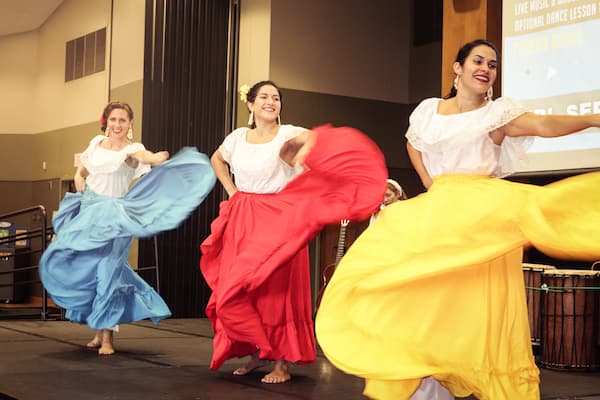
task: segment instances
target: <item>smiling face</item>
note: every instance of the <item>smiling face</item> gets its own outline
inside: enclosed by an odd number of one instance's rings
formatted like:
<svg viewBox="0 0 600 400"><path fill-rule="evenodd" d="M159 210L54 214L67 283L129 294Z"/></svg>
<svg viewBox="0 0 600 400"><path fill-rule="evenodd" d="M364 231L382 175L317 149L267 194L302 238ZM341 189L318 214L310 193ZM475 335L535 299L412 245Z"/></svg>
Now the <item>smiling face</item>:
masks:
<svg viewBox="0 0 600 400"><path fill-rule="evenodd" d="M484 96L488 89L495 82L497 75L497 55L493 48L485 45L480 45L473 48L462 64L457 61L454 65L454 72L460 76L458 87L459 92L462 90L467 92Z"/></svg>
<svg viewBox="0 0 600 400"><path fill-rule="evenodd" d="M253 112L255 121L273 122L277 120L281 110L281 102L279 90L275 87L269 84L267 84L260 87L257 92L256 96L253 100L253 102L248 102L249 111Z"/></svg>
<svg viewBox="0 0 600 400"><path fill-rule="evenodd" d="M122 139L126 136L129 129L132 123L128 112L125 109L117 108L112 110L108 116L106 123L109 131L109 136L118 139Z"/></svg>

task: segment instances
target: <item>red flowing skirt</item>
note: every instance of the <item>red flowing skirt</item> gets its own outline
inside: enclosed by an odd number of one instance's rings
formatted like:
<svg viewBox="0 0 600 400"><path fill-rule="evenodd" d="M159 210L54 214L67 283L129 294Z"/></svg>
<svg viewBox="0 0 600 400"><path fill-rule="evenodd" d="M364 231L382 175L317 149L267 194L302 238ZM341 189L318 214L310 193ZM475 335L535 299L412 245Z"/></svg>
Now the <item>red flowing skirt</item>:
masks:
<svg viewBox="0 0 600 400"><path fill-rule="evenodd" d="M211 234L201 245L202 257L200 263L201 271L213 292L205 310L215 332L211 369L217 369L229 358L245 356L259 351L260 359L277 360L281 359L300 364L313 362L317 358L311 309L310 278L307 245L326 224L337 223L342 219L363 220L377 210L385 192L387 172L383 155L379 149L366 135L352 128L335 128L325 126L314 129L315 144L305 161L307 170L287 185L281 192L273 194L258 194L238 192L221 204L219 216L211 223Z"/></svg>

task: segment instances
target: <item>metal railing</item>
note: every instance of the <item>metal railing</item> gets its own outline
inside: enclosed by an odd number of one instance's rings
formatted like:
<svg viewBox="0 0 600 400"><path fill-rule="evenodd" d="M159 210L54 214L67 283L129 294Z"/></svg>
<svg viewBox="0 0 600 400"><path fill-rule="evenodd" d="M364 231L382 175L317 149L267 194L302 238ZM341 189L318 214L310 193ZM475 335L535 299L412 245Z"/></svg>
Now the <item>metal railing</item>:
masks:
<svg viewBox="0 0 600 400"><path fill-rule="evenodd" d="M38 218L33 218L33 222L39 222L39 227L32 229L28 229L24 232L17 233L0 238L0 252L4 249L16 249L11 252L4 252L2 257L6 260L11 258L43 253L49 243L49 239L53 233L52 228L47 226L47 215L45 207L42 204L28 208L19 210L6 214L0 215L0 220L7 220L15 217L32 214L37 214ZM15 274L33 270L39 270L39 264L26 266L19 266L14 263L12 269L0 272L0 275L6 275L11 274L14 278ZM0 287L15 287L23 285L28 285L41 284L38 273L39 278L15 282L17 280L12 278L12 283L4 284L0 284ZM45 321L48 317L48 295L42 284L42 293L41 319ZM16 244L21 241L26 241L31 245L17 252L17 248ZM32 239L36 239L40 237L40 244L39 248L34 248Z"/></svg>
<svg viewBox="0 0 600 400"><path fill-rule="evenodd" d="M16 211L6 214L0 216L0 221L5 221L15 217L38 213L38 218L33 218L34 221L39 221L39 227L32 229L27 229L26 232L18 233L6 236L0 238L0 259L5 261L10 258L28 256L39 253L41 255L47 248L53 234L53 228L47 226L47 214L44 206L39 205L32 207ZM11 287L15 288L20 286L40 284L42 291L41 320L47 320L49 316L48 308L48 293L42 284L38 274L37 279L19 280L13 278L19 274L20 276L24 272L35 270L39 272L39 264L23 266L19 265L15 262L10 270L0 271L0 275L5 275L10 274L13 276L12 283L0 283L0 288L5 287ZM155 289L160 294L159 266L157 235L152 238L154 247L154 264L150 266L140 267L134 270L139 274L144 271L154 270L155 276ZM20 241L26 241L32 245L25 248L15 246ZM39 248L34 248L33 243L33 239L41 238ZM64 319L64 309L57 306L60 311L59 319ZM10 250L15 249L11 251L2 252L3 249Z"/></svg>
<svg viewBox="0 0 600 400"><path fill-rule="evenodd" d="M143 267L139 267L135 270L138 274L143 271L155 269L155 286L156 292L160 294L159 273L159 265L157 236L153 236L154 252L154 265Z"/></svg>

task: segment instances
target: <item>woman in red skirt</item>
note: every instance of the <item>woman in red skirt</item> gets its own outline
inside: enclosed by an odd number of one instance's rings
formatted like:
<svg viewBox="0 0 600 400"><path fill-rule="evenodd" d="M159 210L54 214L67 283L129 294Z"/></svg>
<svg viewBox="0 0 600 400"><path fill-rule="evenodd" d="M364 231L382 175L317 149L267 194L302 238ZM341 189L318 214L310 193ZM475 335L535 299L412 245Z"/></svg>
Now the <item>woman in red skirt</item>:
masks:
<svg viewBox="0 0 600 400"><path fill-rule="evenodd" d="M294 126L280 124L281 92L273 82L263 81L254 85L247 93L247 104L250 111L249 127L238 128L228 135L211 159L216 174L230 198L221 204L220 214L211 226L211 234L202 244L201 270L213 293L205 310L215 333L211 369L218 369L228 358L252 356L246 365L233 371L234 375L243 375L274 360L273 370L262 378L263 383L281 383L290 380L289 363L303 364L315 362L316 352L312 315L308 253L307 245L326 223L337 223L342 219L365 219L376 210L385 191L387 172L382 154L375 144L363 134L350 128L321 127L311 131Z"/></svg>

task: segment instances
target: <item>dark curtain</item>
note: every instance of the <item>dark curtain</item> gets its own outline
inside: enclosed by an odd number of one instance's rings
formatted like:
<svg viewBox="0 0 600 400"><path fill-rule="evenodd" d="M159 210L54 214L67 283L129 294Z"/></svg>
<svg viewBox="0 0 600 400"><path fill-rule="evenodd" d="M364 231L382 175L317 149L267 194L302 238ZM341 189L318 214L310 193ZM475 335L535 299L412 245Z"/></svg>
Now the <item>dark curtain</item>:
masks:
<svg viewBox="0 0 600 400"><path fill-rule="evenodd" d="M238 16L237 3L233 0L147 0L146 5L143 110L143 140L146 147L155 151L164 149L174 154L184 146L193 146L210 156L231 129L232 106L234 97L230 92L235 75ZM160 293L169 305L175 317L200 317L205 315L204 311L210 292L199 270L199 243L208 236L211 222L218 214L218 206L222 196L219 184L192 215L177 229L160 234L156 240L160 278ZM156 266L154 239L140 240L139 257L139 267ZM152 270L142 271L142 277L155 284L155 275Z"/></svg>

